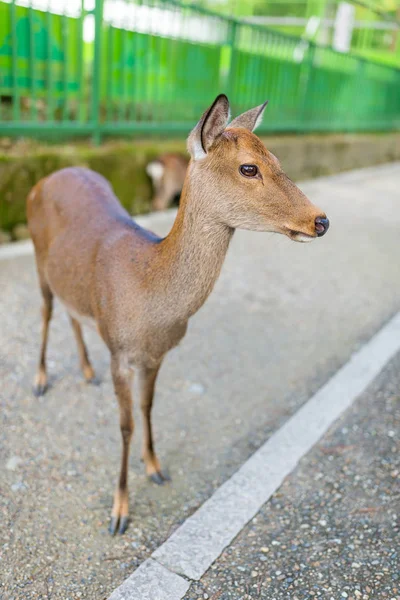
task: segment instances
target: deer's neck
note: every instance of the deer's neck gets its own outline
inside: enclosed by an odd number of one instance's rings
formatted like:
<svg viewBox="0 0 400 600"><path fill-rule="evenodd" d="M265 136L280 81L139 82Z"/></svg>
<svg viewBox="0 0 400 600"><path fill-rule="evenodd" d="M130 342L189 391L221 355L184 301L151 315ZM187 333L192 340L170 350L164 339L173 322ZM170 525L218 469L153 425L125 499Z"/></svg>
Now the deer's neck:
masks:
<svg viewBox="0 0 400 600"><path fill-rule="evenodd" d="M233 230L222 223L216 222L212 215L212 210L207 210L209 204L201 193L194 195L189 184L185 184L177 216L171 232L160 245L160 250L163 263L163 275L161 279L164 291L164 296L174 314L180 319L185 320L194 314L203 304L211 292L218 277L232 237Z"/></svg>

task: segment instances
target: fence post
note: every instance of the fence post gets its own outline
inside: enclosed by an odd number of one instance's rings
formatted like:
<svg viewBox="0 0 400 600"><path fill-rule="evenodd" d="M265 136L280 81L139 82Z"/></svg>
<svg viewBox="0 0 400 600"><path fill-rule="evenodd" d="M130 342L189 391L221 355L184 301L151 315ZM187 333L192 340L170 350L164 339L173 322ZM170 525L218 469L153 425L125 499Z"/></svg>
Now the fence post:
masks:
<svg viewBox="0 0 400 600"><path fill-rule="evenodd" d="M235 102L235 88L236 66L236 48L237 22L235 19L231 19L229 26L229 38L228 43L230 50L229 68L226 77L226 82L227 94L230 100L232 106Z"/></svg>
<svg viewBox="0 0 400 600"><path fill-rule="evenodd" d="M19 94L18 71L18 48L17 25L17 21L16 4L15 0L11 0L10 10L11 9L10 21L11 27L11 32L12 64L12 115L14 122L18 122L20 119L20 103Z"/></svg>
<svg viewBox="0 0 400 600"><path fill-rule="evenodd" d="M95 25L94 51L93 70L92 101L93 140L96 145L99 145L101 141L100 116L101 76L100 78L101 62L101 48L102 34L103 12L103 6L104 0L95 0L95 7L94 11Z"/></svg>
<svg viewBox="0 0 400 600"><path fill-rule="evenodd" d="M302 65L300 85L300 93L299 122L297 126L297 131L308 131L307 126L307 122L308 120L306 116L309 111L308 103L309 99L310 85L311 73L314 67L315 45L313 42L307 42L308 46L306 58Z"/></svg>

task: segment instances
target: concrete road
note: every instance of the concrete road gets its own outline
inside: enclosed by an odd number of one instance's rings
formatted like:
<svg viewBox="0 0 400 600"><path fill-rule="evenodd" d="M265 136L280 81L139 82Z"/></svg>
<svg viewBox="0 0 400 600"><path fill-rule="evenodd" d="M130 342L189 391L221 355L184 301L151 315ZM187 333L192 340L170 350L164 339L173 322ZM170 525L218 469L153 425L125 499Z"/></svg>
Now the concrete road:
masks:
<svg viewBox="0 0 400 600"><path fill-rule="evenodd" d="M400 488L400 462L399 443L400 421L400 355L396 356L377 379L301 462L299 466L197 584L193 584L184 600L210 598L216 600L308 600L321 598L329 600L373 600L398 600L400 596L399 508Z"/></svg>
<svg viewBox="0 0 400 600"><path fill-rule="evenodd" d="M167 357L159 379L154 417L157 445L162 464L171 474L173 482L159 489L146 480L139 459L140 427L139 418L130 463L130 488L134 499L131 525L124 537L108 538L107 525L120 458L120 439L117 410L110 379L108 354L101 341L90 330L85 334L93 361L102 382L99 387L89 387L81 380L75 345L67 318L58 305L50 334L49 360L51 388L44 398L35 399L30 390L39 350L40 302L32 256L0 260L0 421L0 518L0 599L24 598L100 599L105 597L266 440L334 371L400 307L400 222L399 201L400 163L303 183L302 188L332 219L328 236L309 245L295 244L278 235L236 232L217 287L205 307L193 318L185 341ZM146 225L161 233L168 231L174 216L167 214L145 218Z"/></svg>

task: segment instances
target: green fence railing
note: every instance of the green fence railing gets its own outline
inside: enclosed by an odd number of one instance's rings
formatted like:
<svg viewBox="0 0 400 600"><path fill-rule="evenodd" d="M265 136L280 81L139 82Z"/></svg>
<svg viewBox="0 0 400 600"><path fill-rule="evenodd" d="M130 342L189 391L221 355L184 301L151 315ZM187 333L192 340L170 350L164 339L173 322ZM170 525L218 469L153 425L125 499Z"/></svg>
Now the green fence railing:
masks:
<svg viewBox="0 0 400 600"><path fill-rule="evenodd" d="M397 67L400 63L400 0L382 0L373 2L369 0L331 0L226 0L219 2L212 0L202 0L203 4L215 7L218 12L272 28L273 30L304 38L326 47L337 48L347 47L351 54Z"/></svg>
<svg viewBox="0 0 400 600"><path fill-rule="evenodd" d="M90 135L99 141L102 136L154 132L159 133L186 132L219 92L227 92L236 113L269 99L268 117L264 120L263 131L363 131L400 129L400 70L353 56L339 53L295 37L213 13L175 0L96 0L94 10L85 10L83 0L0 0L0 135L26 135L52 137Z"/></svg>

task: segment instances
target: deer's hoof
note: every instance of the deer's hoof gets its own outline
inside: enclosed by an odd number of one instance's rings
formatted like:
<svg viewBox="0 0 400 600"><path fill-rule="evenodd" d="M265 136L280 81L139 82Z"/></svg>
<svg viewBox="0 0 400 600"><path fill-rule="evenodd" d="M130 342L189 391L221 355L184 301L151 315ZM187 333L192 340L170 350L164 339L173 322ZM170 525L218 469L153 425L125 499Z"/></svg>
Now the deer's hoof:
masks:
<svg viewBox="0 0 400 600"><path fill-rule="evenodd" d="M129 520L128 516L125 516L120 518L118 532L120 535L124 534L128 527L128 524Z"/></svg>
<svg viewBox="0 0 400 600"><path fill-rule="evenodd" d="M167 475L160 472L156 472L148 476L150 480L158 485L163 485L168 481L170 481L170 477Z"/></svg>
<svg viewBox="0 0 400 600"><path fill-rule="evenodd" d="M101 382L101 381L97 376L93 375L93 376L87 379L86 378L86 383L92 385L96 386L100 386Z"/></svg>
<svg viewBox="0 0 400 600"><path fill-rule="evenodd" d="M43 396L46 392L48 388L48 387L47 383L43 383L39 384L35 384L32 389L34 395L37 397Z"/></svg>
<svg viewBox="0 0 400 600"><path fill-rule="evenodd" d="M119 519L115 517L111 517L109 527L109 532L111 535L115 535L115 532L116 534Z"/></svg>
<svg viewBox="0 0 400 600"><path fill-rule="evenodd" d="M129 518L128 516L124 516L119 518L117 517L111 517L110 522L109 529L109 533L113 536L117 533L121 535L124 534L128 527L129 522Z"/></svg>

